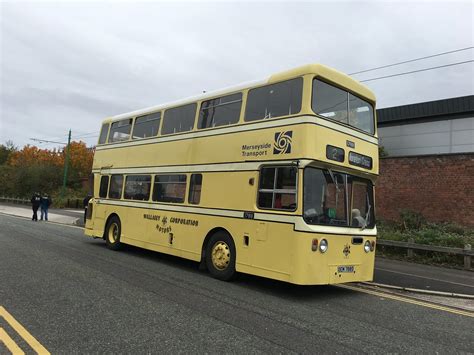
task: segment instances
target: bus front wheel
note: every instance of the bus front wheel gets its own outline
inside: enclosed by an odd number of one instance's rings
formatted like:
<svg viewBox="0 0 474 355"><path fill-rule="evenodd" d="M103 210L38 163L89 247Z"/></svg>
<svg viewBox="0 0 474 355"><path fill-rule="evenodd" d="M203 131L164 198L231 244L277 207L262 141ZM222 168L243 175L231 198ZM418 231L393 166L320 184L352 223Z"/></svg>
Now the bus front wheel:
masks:
<svg viewBox="0 0 474 355"><path fill-rule="evenodd" d="M119 250L121 246L120 240L121 230L121 224L120 219L116 216L112 216L109 221L107 225L106 232L106 244L109 249L115 250Z"/></svg>
<svg viewBox="0 0 474 355"><path fill-rule="evenodd" d="M233 241L229 234L228 234L223 231L219 231L212 235L207 244L205 257L206 259L206 266L212 276L220 280L227 281L233 278L235 274L235 265L236 255L235 246Z"/></svg>

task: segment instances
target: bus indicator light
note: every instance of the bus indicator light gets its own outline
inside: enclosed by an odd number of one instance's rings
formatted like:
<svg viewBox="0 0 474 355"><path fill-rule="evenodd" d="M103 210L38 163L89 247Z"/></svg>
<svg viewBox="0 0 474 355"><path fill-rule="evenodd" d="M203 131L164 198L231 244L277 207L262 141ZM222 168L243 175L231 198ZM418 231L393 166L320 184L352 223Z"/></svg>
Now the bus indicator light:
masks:
<svg viewBox="0 0 474 355"><path fill-rule="evenodd" d="M317 251L318 247L318 239L313 239L312 242L312 246L311 248L313 252Z"/></svg>

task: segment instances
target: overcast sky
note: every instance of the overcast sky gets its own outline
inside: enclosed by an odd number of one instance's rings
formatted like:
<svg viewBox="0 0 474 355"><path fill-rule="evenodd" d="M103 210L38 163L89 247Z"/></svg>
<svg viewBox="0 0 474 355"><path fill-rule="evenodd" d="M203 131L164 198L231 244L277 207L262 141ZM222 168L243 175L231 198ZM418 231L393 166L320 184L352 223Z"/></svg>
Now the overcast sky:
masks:
<svg viewBox="0 0 474 355"><path fill-rule="evenodd" d="M31 144L51 148L56 144L40 144L30 141L32 137L66 142L68 128L72 129L73 139L82 139L90 145L95 144L102 119L108 116L159 104L251 80L262 79L274 73L309 63L322 63L347 73L447 51L473 46L473 6L471 1L420 2L348 1L328 1L298 2L289 0L284 2L88 2L37 2L7 1L0 4L0 68L0 144L12 139L16 145ZM466 64L366 83L377 95L379 108L473 94L474 64ZM359 80L474 59L473 49L421 61L357 75Z"/></svg>

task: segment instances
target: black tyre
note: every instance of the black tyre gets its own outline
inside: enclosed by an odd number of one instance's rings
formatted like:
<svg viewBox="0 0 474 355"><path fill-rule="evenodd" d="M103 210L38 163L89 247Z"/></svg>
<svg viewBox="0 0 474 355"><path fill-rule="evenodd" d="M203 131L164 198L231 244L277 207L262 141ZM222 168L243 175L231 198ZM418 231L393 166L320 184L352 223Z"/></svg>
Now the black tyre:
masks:
<svg viewBox="0 0 474 355"><path fill-rule="evenodd" d="M233 240L229 234L223 231L219 231L212 235L207 244L205 258L207 268L212 276L217 279L225 281L231 280L235 275L235 265L236 255L235 246Z"/></svg>
<svg viewBox="0 0 474 355"><path fill-rule="evenodd" d="M121 247L120 237L121 235L121 224L120 219L116 216L112 216L114 217L111 217L108 223L106 228L105 235L106 244L109 249L115 250L119 250Z"/></svg>

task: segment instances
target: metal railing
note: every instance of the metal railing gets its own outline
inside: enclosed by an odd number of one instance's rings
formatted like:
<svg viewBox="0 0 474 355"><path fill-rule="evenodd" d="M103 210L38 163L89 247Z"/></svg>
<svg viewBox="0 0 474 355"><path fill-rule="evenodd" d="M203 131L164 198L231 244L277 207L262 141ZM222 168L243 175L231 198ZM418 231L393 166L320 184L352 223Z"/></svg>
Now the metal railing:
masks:
<svg viewBox="0 0 474 355"><path fill-rule="evenodd" d="M437 246L433 245L419 244L415 243L413 239L409 239L409 242L400 241L377 239L377 245L382 246L386 246L407 249L407 256L411 259L414 255L414 250L420 250L433 252L444 253L450 255L458 255L464 257L464 269L471 270L471 259L474 255L471 244L466 244L464 248L460 248Z"/></svg>
<svg viewBox="0 0 474 355"><path fill-rule="evenodd" d="M5 197L1 196L3 197L0 197L0 202L18 204L24 204L26 205L31 203L30 200L21 198Z"/></svg>
<svg viewBox="0 0 474 355"><path fill-rule="evenodd" d="M0 198L0 202L7 203L18 204L27 205L31 204L30 200L22 198L7 197L1 196ZM81 209L83 208L83 201L80 199L67 199L64 204L64 208L68 208ZM53 200L53 206L51 207L55 207L54 202Z"/></svg>

